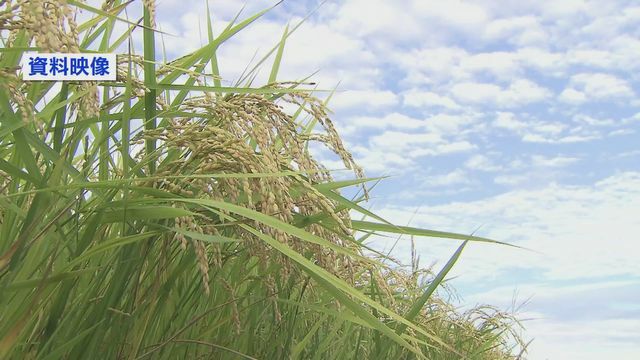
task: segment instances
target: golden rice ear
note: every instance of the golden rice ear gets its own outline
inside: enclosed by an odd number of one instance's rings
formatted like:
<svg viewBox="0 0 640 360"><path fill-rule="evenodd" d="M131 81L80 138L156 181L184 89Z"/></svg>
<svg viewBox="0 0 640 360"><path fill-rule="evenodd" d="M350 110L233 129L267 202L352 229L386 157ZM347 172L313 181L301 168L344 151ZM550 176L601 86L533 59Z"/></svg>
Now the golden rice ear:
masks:
<svg viewBox="0 0 640 360"><path fill-rule="evenodd" d="M201 241L195 240L193 242L195 251L197 256L198 266L202 275L202 281L204 289L206 295L210 295L209 278L209 263L208 258L204 244Z"/></svg>
<svg viewBox="0 0 640 360"><path fill-rule="evenodd" d="M26 96L22 88L23 83L16 73L19 69L4 69L0 68L0 77L3 81L0 81L0 89L4 91L9 95L11 100L15 103L18 111L20 112L23 123L33 123L35 120L35 113L33 104Z"/></svg>
<svg viewBox="0 0 640 360"><path fill-rule="evenodd" d="M21 3L19 9L19 14L17 22L26 30L29 35L35 39L35 44L43 52L79 52L78 37L77 26L74 19L74 10L63 0L29 0Z"/></svg>
<svg viewBox="0 0 640 360"><path fill-rule="evenodd" d="M290 223L297 214L307 216L324 212L335 224L342 235L337 234L321 226L311 225L308 229L339 246L354 247L340 236L351 236L349 211L336 211L337 204L316 189L314 185L319 182L330 181L331 177L304 148L309 140L336 144L344 150L339 155L346 162L353 162L351 156L341 145L337 133L314 134L308 135L300 134L292 117L282 111L281 107L264 95L250 94L215 97L205 95L185 98L179 106L180 111L198 114L193 118L169 119L164 127L143 131L142 137L162 144L163 151L179 154L173 161L160 166L156 173L159 178L148 185L183 196L190 197L195 196L219 200L226 199ZM282 231L260 224L252 224L277 240L290 246L300 253L311 253L324 268L354 282L354 275L362 266L359 262L316 245L311 246ZM275 261L281 263L281 275L288 278L291 274L292 267L286 257L273 256L273 252L262 242L232 226L226 229L243 238L247 247L258 247L250 250L265 262ZM221 172L276 174L289 168L291 163L295 163L305 176L279 176L252 178L184 178L162 177L176 174L189 175L201 175ZM193 217L185 217L176 222L176 226L201 232L205 229L214 229L218 224L214 221ZM197 249L200 269L205 276L204 261L206 254L219 252L219 246L199 244ZM319 104L318 99L308 96L301 98L291 95L287 99L308 104ZM309 111L312 116L327 116L319 107ZM302 192L294 196L291 191L295 186ZM177 233L175 239L184 242L183 235Z"/></svg>

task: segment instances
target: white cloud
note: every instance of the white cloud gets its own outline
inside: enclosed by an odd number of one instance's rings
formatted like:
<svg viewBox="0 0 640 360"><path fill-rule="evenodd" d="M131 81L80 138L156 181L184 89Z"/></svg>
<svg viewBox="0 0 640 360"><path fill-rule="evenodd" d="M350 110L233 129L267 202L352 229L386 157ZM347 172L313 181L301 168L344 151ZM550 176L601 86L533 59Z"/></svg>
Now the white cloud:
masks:
<svg viewBox="0 0 640 360"><path fill-rule="evenodd" d="M379 57L374 56L363 39L336 26L332 22L308 20L288 37L280 69L279 80L293 80L305 78L315 71L320 71L312 78L325 89L340 83L343 89L363 91L376 88L380 79ZM268 51L280 41L285 27L284 22L264 17L247 27L221 45L217 55L224 82L228 84L237 79L249 64L253 65ZM180 12L180 17L172 16L171 20L166 16L157 19L162 30L177 35L163 37L170 56L174 56L200 47L202 42L207 42L206 23L202 6L202 10L196 7L196 11ZM242 2L212 4L214 32L217 36L227 25L230 18L243 6ZM261 65L256 84L261 86L268 77L271 64L271 58ZM298 23L302 18L285 13L289 7L278 6L273 12L290 18L292 24ZM246 11L246 17L256 9L264 9L267 5L253 0ZM168 11L176 11L174 2L159 4L159 9L166 15Z"/></svg>
<svg viewBox="0 0 640 360"><path fill-rule="evenodd" d="M441 24L451 29L467 33L481 29L489 19L489 15L484 8L473 3L455 0L444 2L433 0L413 0L413 6L417 16L427 21L435 21L434 25Z"/></svg>
<svg viewBox="0 0 640 360"><path fill-rule="evenodd" d="M386 173L404 173L410 170L419 158L429 156L438 156L466 152L476 149L476 145L464 140L449 139L440 133L424 131L406 132L394 130L387 130L369 138L369 145L365 146L356 146L352 148L357 161L372 173L378 173L382 171Z"/></svg>
<svg viewBox="0 0 640 360"><path fill-rule="evenodd" d="M458 109L460 106L454 101L451 98L436 94L436 93L428 91L423 91L415 88L403 93L403 104L408 106L417 107L442 107L448 109Z"/></svg>
<svg viewBox="0 0 640 360"><path fill-rule="evenodd" d="M638 295L638 280L601 281L597 280L585 283L558 285L548 282L519 283L515 292L513 286L503 286L464 297L464 302L469 305L486 303L495 304L506 309L512 306L511 299L516 295L516 305L530 296L530 300L518 312L521 318L528 319L525 323L525 337L533 339L527 359L600 359L604 358L633 359L639 350L638 345L640 338L640 321L634 315L636 299Z"/></svg>
<svg viewBox="0 0 640 360"><path fill-rule="evenodd" d="M626 151L615 155L614 157L619 158L631 157L640 156L640 150L632 150L630 151Z"/></svg>
<svg viewBox="0 0 640 360"><path fill-rule="evenodd" d="M567 53L567 57L572 64L596 67L607 68L611 67L612 63L611 53L607 51L602 50L590 49L570 49Z"/></svg>
<svg viewBox="0 0 640 360"><path fill-rule="evenodd" d="M380 117L372 116L360 116L352 117L347 120L348 124L356 128L362 129L365 128L386 129L390 128L399 129L416 129L425 126L425 121L408 116L401 113L393 112Z"/></svg>
<svg viewBox="0 0 640 360"><path fill-rule="evenodd" d="M397 64L403 68L406 73L404 82L410 85L415 85L436 84L464 78L469 76L458 69L459 62L469 54L461 48L453 47L438 47L426 48L414 49L389 55Z"/></svg>
<svg viewBox="0 0 640 360"><path fill-rule="evenodd" d="M538 19L534 16L520 16L518 17L503 18L494 20L487 25L484 30L484 37L489 40L493 41L500 40L506 40L512 43L523 46L535 44L544 44L549 39Z"/></svg>
<svg viewBox="0 0 640 360"><path fill-rule="evenodd" d="M338 6L333 8L335 17L332 21L332 25L345 33L350 33L357 37L374 36L381 36L387 38L398 38L404 36L412 37L418 36L423 28L414 13L407 12L403 7L396 4L379 0L355 0L353 1L344 2ZM399 23L405 24L406 27L397 27Z"/></svg>
<svg viewBox="0 0 640 360"><path fill-rule="evenodd" d="M462 203L458 202L432 206L427 210L419 211L412 225L471 234L480 224L485 224L479 235L514 243L537 251L538 253L499 246L476 244L466 252L465 257L454 271L471 281L501 274L513 267L534 270L546 279L575 279L627 275L640 276L640 265L635 257L638 249L636 236L640 231L640 223L632 210L640 207L640 172L628 172L611 176L592 185L572 186L553 184L535 190L516 190L480 200ZM378 210L384 217L402 223L406 222L414 212L411 208L395 206ZM427 254L432 254L434 249L421 242L421 249ZM400 246L398 254L408 254L406 246Z"/></svg>
<svg viewBox="0 0 640 360"><path fill-rule="evenodd" d="M369 147L356 146L351 149L357 162L367 170L367 174L385 174L402 172L411 170L416 164L415 160L411 156L398 152L382 151L379 149L373 149Z"/></svg>
<svg viewBox="0 0 640 360"><path fill-rule="evenodd" d="M372 129L385 130L389 129L402 130L418 130L418 132L409 133L410 137L409 143L428 141L444 138L449 136L461 137L466 134L468 126L476 121L476 116L469 114L459 114L455 115L447 114L438 114L423 118L416 118L397 112L393 112L380 116L356 116L347 118L346 121L337 122L338 126L348 134L354 134L357 129ZM394 139L397 135L393 131L390 136ZM377 145L380 141L373 138Z"/></svg>
<svg viewBox="0 0 640 360"><path fill-rule="evenodd" d="M607 135L610 136L615 136L628 135L636 133L636 130L632 129L617 129L619 130L614 130L609 132Z"/></svg>
<svg viewBox="0 0 640 360"><path fill-rule="evenodd" d="M595 124L585 123L589 126L584 126L585 122L580 123L574 116L574 121L579 123L572 123L566 121L540 120L529 114L519 114L520 118L511 112L497 112L496 116L490 124L493 127L500 130L511 132L519 136L523 142L552 144L585 142L601 138L605 135Z"/></svg>
<svg viewBox="0 0 640 360"><path fill-rule="evenodd" d="M405 149L417 145L434 145L443 142L443 140L439 135L431 133L408 133L396 131L386 131L381 134L372 137L370 141L371 145L375 148L379 148L387 150L400 149Z"/></svg>
<svg viewBox="0 0 640 360"><path fill-rule="evenodd" d="M551 92L548 89L544 88L529 80L523 79L519 79L512 82L506 89L494 84L468 82L455 84L451 90L454 97L460 101L476 105L491 106L496 106L502 108L518 107L519 106L543 101L551 96Z"/></svg>
<svg viewBox="0 0 640 360"><path fill-rule="evenodd" d="M572 88L567 88L559 95L559 100L566 103L574 105L578 105L582 104L587 101L587 96L582 92Z"/></svg>
<svg viewBox="0 0 640 360"><path fill-rule="evenodd" d="M464 83L459 83L453 86L451 90L454 97L463 102L468 103L492 105L496 105L499 101L499 99L503 91L498 85L486 83L480 83L466 82Z"/></svg>
<svg viewBox="0 0 640 360"><path fill-rule="evenodd" d="M509 87L503 95L503 102L505 102L509 105L513 103L518 104L525 104L543 101L544 100L551 96L551 92L547 89L538 85L532 81L524 79L520 79L511 83Z"/></svg>
<svg viewBox="0 0 640 360"><path fill-rule="evenodd" d="M480 154L475 154L470 157L464 164L466 168L474 170L491 172L494 171L498 171L503 168L499 165L495 164L490 158L484 155Z"/></svg>
<svg viewBox="0 0 640 360"><path fill-rule="evenodd" d="M538 122L533 124L532 129L537 132L547 135L559 135L565 128L566 130L566 125L556 122Z"/></svg>
<svg viewBox="0 0 640 360"><path fill-rule="evenodd" d="M503 171L499 173L493 179L495 184L505 186L510 188L531 189L537 189L542 188L556 182L566 176L567 172L564 168L579 161L581 158L559 155L549 157L542 155L535 154L525 157L521 156L498 169ZM472 163L469 165L476 165Z"/></svg>
<svg viewBox="0 0 640 360"><path fill-rule="evenodd" d="M561 156L551 157L547 157L539 155L532 155L532 163L534 166L547 167L563 167L574 163L580 159L573 157Z"/></svg>
<svg viewBox="0 0 640 360"><path fill-rule="evenodd" d="M470 183L470 179L469 175L464 170L460 169L455 170L445 174L428 176L423 182L423 186L428 188L431 187L445 187L455 185L467 184Z"/></svg>
<svg viewBox="0 0 640 360"><path fill-rule="evenodd" d="M360 112L370 112L375 110L379 110L391 107L398 104L399 100L396 94L388 90L350 90L352 91L339 92L334 95L329 106L335 110L341 110L357 108Z"/></svg>
<svg viewBox="0 0 640 360"><path fill-rule="evenodd" d="M534 70L542 77L564 77L567 69L571 64L571 55L560 51L552 52L545 48L531 45L524 47L519 47L511 51L500 51L472 53L454 46L450 47L425 47L390 55L394 60L407 74L402 83L413 86L453 84L464 82L474 82L480 77L490 76L500 83L511 81L515 78L521 77L529 70Z"/></svg>
<svg viewBox="0 0 640 360"><path fill-rule="evenodd" d="M613 55L613 66L618 70L625 70L630 71L637 70L640 66L640 64L637 60L637 55L640 50L640 39L636 36L632 36L628 34L623 34L617 36L609 42L608 47Z"/></svg>
<svg viewBox="0 0 640 360"><path fill-rule="evenodd" d="M535 342L531 347L529 359L568 359L597 360L609 358L624 359L635 359L640 351L638 344L639 335L637 330L640 326L639 321L633 317L625 319L574 322L568 323L564 321L539 321L533 320L526 323L527 329L540 335L536 337ZM586 342L590 346L585 346Z"/></svg>
<svg viewBox="0 0 640 360"><path fill-rule="evenodd" d="M253 14L277 3L275 0L264 1L248 0L250 1L236 0L209 0L210 9L215 20L228 20L234 17L241 9L244 16L249 16ZM157 2L157 10L161 15L166 14L173 14L185 11L185 3L181 0L163 0ZM203 13L206 11L206 3L200 2L186 10L194 10Z"/></svg>
<svg viewBox="0 0 640 360"><path fill-rule="evenodd" d="M518 63L517 54L510 52L500 51L502 52L490 52L474 54L461 59L460 64L461 70L467 72L475 74L485 74L490 73L496 78L509 80L521 72L521 65Z"/></svg>
<svg viewBox="0 0 640 360"><path fill-rule="evenodd" d="M624 28L628 26L637 26L638 22L637 17L637 8L628 7L624 9L616 8L612 13L606 14L602 14L591 19L591 21L580 29L580 33L589 37L596 38L609 38L615 36L620 33L624 32Z"/></svg>
<svg viewBox="0 0 640 360"><path fill-rule="evenodd" d="M559 100L573 104L580 104L588 99L593 100L601 100L627 98L634 96L634 92L628 83L624 80L609 74L599 73L581 73L571 77L570 83L570 87L565 89L561 95Z"/></svg>
<svg viewBox="0 0 640 360"><path fill-rule="evenodd" d="M616 121L610 118L604 119L598 119L588 115L584 114L576 114L571 120L581 123L587 124L591 126L611 126L616 125ZM621 119L619 123L624 123Z"/></svg>
<svg viewBox="0 0 640 360"><path fill-rule="evenodd" d="M576 16L588 10L587 3L583 0L566 0L561 2L551 1L540 5L544 10L544 15L555 18L562 17L567 17Z"/></svg>
<svg viewBox="0 0 640 360"><path fill-rule="evenodd" d="M516 50L519 61L523 66L539 71L545 75L562 76L566 67L566 58L565 54L555 52L551 52L546 49L537 47L523 47Z"/></svg>
<svg viewBox="0 0 640 360"><path fill-rule="evenodd" d="M475 121L475 117L471 115L459 114L455 115L447 114L438 114L424 118L414 118L401 113L394 112L379 117L373 116L358 116L349 118L347 122L351 125L363 128L388 129L390 128L397 129L422 129L439 136L457 134L461 134L464 128Z"/></svg>
<svg viewBox="0 0 640 360"><path fill-rule="evenodd" d="M527 133L522 136L522 141L526 142L535 143L559 144L564 143L572 143L585 142L597 139L601 137L601 135L571 135L551 137L545 136L541 134L531 133Z"/></svg>
<svg viewBox="0 0 640 360"><path fill-rule="evenodd" d="M194 12L184 12L170 21L160 18L157 19L158 28L167 33L173 35L163 35L162 37L167 53L171 56L175 56L180 51L193 51L202 46L201 40L206 39L206 35L201 36L200 30L198 26L200 21L198 13Z"/></svg>
<svg viewBox="0 0 640 360"><path fill-rule="evenodd" d="M425 128L431 132L441 135L462 135L465 129L467 129L471 124L475 122L474 116L461 114L454 115L444 114L438 114L425 119Z"/></svg>
<svg viewBox="0 0 640 360"><path fill-rule="evenodd" d="M443 143L438 144L435 148L429 149L425 148L421 149L415 151L415 154L421 155L429 155L433 156L447 154L466 152L473 150L478 147L468 141L462 140L464 141L458 141Z"/></svg>
<svg viewBox="0 0 640 360"><path fill-rule="evenodd" d="M511 130L515 131L524 129L528 126L524 121L517 120L514 113L506 112L498 112L496 117L491 124L495 127Z"/></svg>
<svg viewBox="0 0 640 360"><path fill-rule="evenodd" d="M526 183L531 178L526 174L517 174L515 175L499 175L494 178L494 183L499 185L503 185L507 186L512 187Z"/></svg>

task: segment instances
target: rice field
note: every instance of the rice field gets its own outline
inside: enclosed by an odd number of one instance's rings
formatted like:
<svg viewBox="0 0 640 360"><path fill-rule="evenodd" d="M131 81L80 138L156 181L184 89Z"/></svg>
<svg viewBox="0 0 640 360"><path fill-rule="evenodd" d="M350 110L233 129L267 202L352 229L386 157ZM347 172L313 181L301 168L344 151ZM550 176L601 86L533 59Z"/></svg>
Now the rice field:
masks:
<svg viewBox="0 0 640 360"><path fill-rule="evenodd" d="M526 355L517 318L486 305L462 312L450 303L444 280L469 241L496 243L491 239L394 225L366 209L369 193L380 179L367 178L341 140L331 120L328 105L308 83L280 79L278 75L287 37L298 27L285 28L281 39L274 39L273 48L233 86L224 86L215 51L270 10L239 16L218 34L207 24L208 41L201 49L167 60L156 47L164 35L154 26L155 2L106 1L99 7L72 0L0 1L0 331L0 359L517 359ZM23 81L20 63L28 52L118 53L117 81L110 82L73 82ZM441 270L400 265L367 246L367 239L376 234L447 238L461 244ZM352 172L351 180L338 180L309 153L310 144L326 145ZM252 80L257 68L268 68L270 76L266 84L255 84ZM126 8L142 7L141 19L128 18ZM135 48L134 36L142 36L142 48Z"/></svg>

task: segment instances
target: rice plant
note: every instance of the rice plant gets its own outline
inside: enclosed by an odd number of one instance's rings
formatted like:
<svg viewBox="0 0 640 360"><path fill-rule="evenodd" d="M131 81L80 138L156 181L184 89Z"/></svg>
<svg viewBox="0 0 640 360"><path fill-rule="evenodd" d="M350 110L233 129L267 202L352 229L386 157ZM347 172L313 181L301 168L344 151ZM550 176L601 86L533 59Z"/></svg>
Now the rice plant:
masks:
<svg viewBox="0 0 640 360"><path fill-rule="evenodd" d="M460 313L436 292L468 241L495 242L484 238L393 225L362 207L372 184L343 144L328 115L326 106L304 82L277 81L286 38L298 27L287 29L268 54L234 86L223 86L215 50L264 15L268 9L243 19L240 15L217 35L208 23L208 42L200 49L171 60L157 58L154 0L139 2L108 0L99 8L75 0L0 0L0 307L0 359L238 359L414 359L509 359L521 356L515 319L488 306ZM118 80L114 82L71 82L23 81L19 64L27 52L118 52ZM366 240L377 232L443 238L462 242L458 250L440 272L385 265L386 257L367 247ZM324 144L353 172L353 180L338 181L308 152L310 143ZM257 67L270 67L269 83L257 87L251 80ZM144 7L141 19L129 19L124 12L129 7ZM358 196L349 200L340 190L359 186ZM134 49L132 38L142 33L143 49ZM86 21L76 24L78 11L83 10Z"/></svg>

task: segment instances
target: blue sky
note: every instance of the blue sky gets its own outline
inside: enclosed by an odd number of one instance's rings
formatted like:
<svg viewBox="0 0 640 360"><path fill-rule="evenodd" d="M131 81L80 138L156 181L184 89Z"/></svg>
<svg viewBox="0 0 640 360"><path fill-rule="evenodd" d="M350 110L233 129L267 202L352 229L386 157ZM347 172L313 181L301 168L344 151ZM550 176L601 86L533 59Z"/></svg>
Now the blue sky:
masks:
<svg viewBox="0 0 640 360"><path fill-rule="evenodd" d="M390 175L374 192L371 208L395 223L468 233L480 228L477 234L524 246L532 251L480 244L468 246L454 272L452 282L462 297L461 306L487 303L506 307L529 300L521 310L532 343L530 359L631 359L640 356L640 264L637 253L640 230L640 179L639 162L640 88L640 5L631 1L455 1L377 1L328 1L292 36L286 45L280 80L299 79L319 70L313 79L326 90L340 84L332 103L333 119L353 154L370 176ZM226 84L230 84L253 58L259 58L279 40L287 23L295 23L317 5L313 2L287 1L221 48L220 64ZM205 30L204 1L162 0L158 2L158 23L163 31L176 35L164 39L169 53L181 54L199 47ZM449 241L425 239L417 241L422 264L441 266L457 245ZM244 3L235 1L210 1L215 29L222 29ZM409 255L409 239L402 239L393 254L405 260ZM329 153L319 150L317 154L329 168L343 168ZM266 2L248 1L245 15L264 8ZM390 240L376 239L376 247L391 247ZM268 67L260 73L266 79Z"/></svg>

